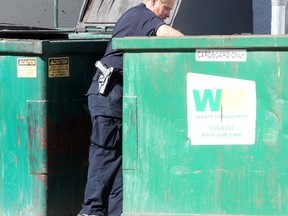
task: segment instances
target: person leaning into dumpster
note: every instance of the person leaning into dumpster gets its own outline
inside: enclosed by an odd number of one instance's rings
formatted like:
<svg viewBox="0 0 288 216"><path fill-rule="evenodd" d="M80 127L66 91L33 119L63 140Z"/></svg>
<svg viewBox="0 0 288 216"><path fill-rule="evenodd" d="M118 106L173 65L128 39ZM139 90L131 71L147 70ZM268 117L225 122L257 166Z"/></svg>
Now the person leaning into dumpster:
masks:
<svg viewBox="0 0 288 216"><path fill-rule="evenodd" d="M111 39L107 47L104 57L100 61L96 62L97 69L91 85L88 91L88 104L92 122L91 144L89 151L89 164L87 180L82 208L78 216L100 216L104 215L113 216L120 216L122 212L122 101L123 75L122 71L123 65L123 50L112 50ZM144 0L143 3L131 8L117 21L112 34L112 38L128 36L184 36L181 32L165 24L163 20L168 17L175 4L175 0Z"/></svg>

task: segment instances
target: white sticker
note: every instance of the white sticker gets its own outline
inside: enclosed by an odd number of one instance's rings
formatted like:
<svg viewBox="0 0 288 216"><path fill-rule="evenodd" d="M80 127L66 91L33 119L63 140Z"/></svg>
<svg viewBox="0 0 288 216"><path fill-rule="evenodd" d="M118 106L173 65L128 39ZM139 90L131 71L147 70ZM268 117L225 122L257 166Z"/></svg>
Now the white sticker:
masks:
<svg viewBox="0 0 288 216"><path fill-rule="evenodd" d="M36 58L17 58L17 77L20 78L36 78L37 76L37 62Z"/></svg>
<svg viewBox="0 0 288 216"><path fill-rule="evenodd" d="M213 62L246 62L247 58L247 54L246 50L242 49L196 49L196 61Z"/></svg>
<svg viewBox="0 0 288 216"><path fill-rule="evenodd" d="M250 145L255 144L256 114L256 83L253 81L230 78L192 73L187 73L187 109L188 131L188 137L191 141L192 145Z"/></svg>

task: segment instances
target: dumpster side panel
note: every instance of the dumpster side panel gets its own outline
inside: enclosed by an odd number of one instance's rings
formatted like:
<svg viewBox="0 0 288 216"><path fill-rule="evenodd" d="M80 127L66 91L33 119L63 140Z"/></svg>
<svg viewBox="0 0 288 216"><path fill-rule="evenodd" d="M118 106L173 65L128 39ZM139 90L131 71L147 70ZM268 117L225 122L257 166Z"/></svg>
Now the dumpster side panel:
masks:
<svg viewBox="0 0 288 216"><path fill-rule="evenodd" d="M125 53L124 62L124 128L131 128L137 132L137 136L130 136L129 130L124 130L123 168L124 182L124 215L268 215L288 215L288 174L287 144L288 140L287 108L287 75L285 71L288 54L286 49L269 48L249 49L244 49L246 60L236 61L211 61L207 58L204 62L196 60L197 50L192 48L184 51L178 51L161 49L155 50L142 50ZM237 100L227 93L232 85L226 82L222 84L227 96L218 103L225 106L217 111L222 118L231 118L233 123L230 128L225 125L214 127L211 123L216 117L204 114L217 102L216 90L204 100L202 94L200 103L207 106L198 116L204 124L209 126L212 131L210 136L214 136L211 143L196 145L188 137L188 97L186 75L190 73L206 77L201 85L207 93L215 84L216 80L228 79L233 83L253 84L254 88L250 93L255 95L252 101L244 99L250 97L248 93L236 95ZM237 123L247 116L232 114L242 108L255 104L256 119L237 132ZM251 124L255 128L253 142L246 142L245 127L250 128ZM201 133L203 125L198 124L195 131L202 136L208 136ZM131 121L130 116L136 111L137 121ZM137 98L135 107L131 105L131 98ZM240 143L229 136L239 136ZM137 166L133 168L130 161L136 161ZM226 142L228 136L232 143ZM171 38L170 45L175 41ZM194 80L193 85L200 81ZM201 44L206 44L204 39Z"/></svg>
<svg viewBox="0 0 288 216"><path fill-rule="evenodd" d="M4 215L18 215L22 212L33 214L43 215L43 209L46 209L45 194L44 185L38 181L40 179L31 178L28 166L30 158L29 159L28 149L32 150L35 145L28 142L29 137L27 123L26 124L27 114L26 97L32 93L41 98L43 91L41 84L45 78L39 74L37 78L41 81L36 83L34 78L18 78L17 70L18 60L21 56L12 56L1 56L1 67L0 71L1 77L1 117L1 140L3 164L1 190L2 194L1 199L2 200L0 212ZM33 66L33 73L37 70L41 71L45 65L41 59L33 57L28 59L36 60L38 64ZM27 70L25 73L30 74Z"/></svg>
<svg viewBox="0 0 288 216"><path fill-rule="evenodd" d="M94 64L104 53L99 49L93 53L89 52L85 53L82 49L78 54L75 50L58 54L49 54L49 50L45 50L47 54L19 53L8 54L3 51L0 55L0 125L0 151L0 174L0 214L9 216L16 215L46 216L65 215L76 215L81 207L83 200L84 188L86 181L86 175L88 163L88 151L90 143L89 137L91 128L90 118L87 106L87 99L85 95L88 89L95 71ZM61 44L68 51L69 42ZM20 44L14 44L15 48Z"/></svg>
<svg viewBox="0 0 288 216"><path fill-rule="evenodd" d="M139 169L133 170L124 170L124 214L131 212L163 213L164 215L168 213L183 213L200 212L204 209L207 212L221 213L219 194L221 185L211 183L220 181L218 169L220 165L218 161L221 154L221 148L214 147L192 148L187 137L187 124L186 99L185 76L185 71L188 70L189 65L178 63L190 59L194 56L192 55L176 53L143 53L129 53L126 57L124 65L125 69L125 82L130 84L125 86L124 99L124 104L128 102L126 97L137 96L137 117L138 147ZM128 151L134 148L134 142L124 144ZM130 155L123 159L123 167L130 159ZM124 126L130 127L129 123L124 118ZM202 179L209 179L210 184L204 183ZM141 58L141 63L135 64L135 60ZM193 154L202 156L196 159ZM183 203L189 204L183 208ZM201 193L206 190L209 193ZM159 62L159 58L164 61Z"/></svg>

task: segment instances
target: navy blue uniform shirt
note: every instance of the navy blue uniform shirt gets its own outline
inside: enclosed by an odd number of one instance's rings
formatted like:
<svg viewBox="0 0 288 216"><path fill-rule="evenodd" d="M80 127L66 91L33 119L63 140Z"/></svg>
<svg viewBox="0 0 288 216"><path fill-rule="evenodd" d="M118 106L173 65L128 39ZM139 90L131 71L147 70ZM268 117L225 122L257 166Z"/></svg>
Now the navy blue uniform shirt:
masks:
<svg viewBox="0 0 288 216"><path fill-rule="evenodd" d="M123 50L112 50L112 38L119 38L127 36L156 36L156 32L159 27L164 24L164 21L151 11L146 8L145 4L141 3L141 4L131 8L123 14L116 24L113 31L111 40L109 41L104 57L100 60L108 67L113 67L119 70L113 80L109 89L107 95L103 95L99 94L98 85L98 79L99 75L97 71L93 79L93 81L88 91L87 95L93 95L89 99L89 108L91 116L104 115L102 116L122 117L122 113L123 79L122 73L123 67Z"/></svg>
<svg viewBox="0 0 288 216"><path fill-rule="evenodd" d="M137 6L130 9L119 19L115 26L112 34L112 38L118 37L133 36L156 36L156 30L162 25L166 23L151 11L146 8L145 4L142 3ZM103 63L110 67L121 69L123 68L123 50L113 50L111 39L107 47L106 52L102 60Z"/></svg>

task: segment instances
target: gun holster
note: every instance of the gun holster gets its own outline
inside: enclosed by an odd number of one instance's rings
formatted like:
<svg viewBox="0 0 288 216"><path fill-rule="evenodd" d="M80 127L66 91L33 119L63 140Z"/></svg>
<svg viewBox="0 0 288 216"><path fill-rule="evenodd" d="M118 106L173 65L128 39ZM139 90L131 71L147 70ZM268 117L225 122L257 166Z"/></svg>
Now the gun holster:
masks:
<svg viewBox="0 0 288 216"><path fill-rule="evenodd" d="M98 60L95 64L95 65L100 71L100 75L98 79L99 89L99 93L103 95L104 95L109 85L109 83L111 80L111 79L114 69L113 67L108 68L99 61Z"/></svg>

